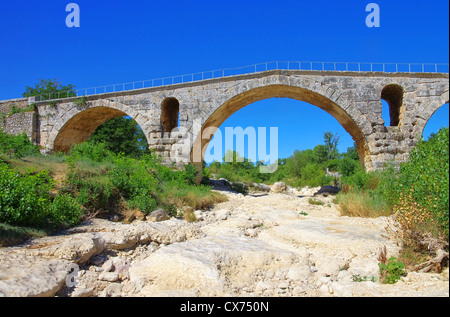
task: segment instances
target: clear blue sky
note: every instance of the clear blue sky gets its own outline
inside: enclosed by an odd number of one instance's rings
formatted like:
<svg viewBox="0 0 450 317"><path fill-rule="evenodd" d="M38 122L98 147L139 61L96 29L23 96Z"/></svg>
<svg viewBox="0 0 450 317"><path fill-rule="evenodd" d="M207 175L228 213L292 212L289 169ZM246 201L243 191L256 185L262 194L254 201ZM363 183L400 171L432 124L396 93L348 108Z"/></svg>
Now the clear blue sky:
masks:
<svg viewBox="0 0 450 317"><path fill-rule="evenodd" d="M108 0L61 0L31 1L2 1L0 8L0 99L19 98L26 85L32 85L40 78L59 78L63 84L71 83L82 88L142 80L209 70L234 67L274 60L400 62L449 63L449 1L353 0L342 1L230 0L153 1L145 0L122 1ZM279 126L280 157L287 157L296 149L310 148L322 141L323 133L327 130L341 134L341 151L352 145L352 140L338 123L326 113L311 105L292 100L279 99L260 102L242 109L224 123L228 126ZM66 16L65 7L70 2L78 3L81 13L80 28L68 28L65 23ZM368 28L365 24L367 13L364 8L371 2L376 2L380 8L380 28ZM448 125L448 105L446 109L435 126ZM283 116L284 111L269 111L273 106L291 110L291 116Z"/></svg>

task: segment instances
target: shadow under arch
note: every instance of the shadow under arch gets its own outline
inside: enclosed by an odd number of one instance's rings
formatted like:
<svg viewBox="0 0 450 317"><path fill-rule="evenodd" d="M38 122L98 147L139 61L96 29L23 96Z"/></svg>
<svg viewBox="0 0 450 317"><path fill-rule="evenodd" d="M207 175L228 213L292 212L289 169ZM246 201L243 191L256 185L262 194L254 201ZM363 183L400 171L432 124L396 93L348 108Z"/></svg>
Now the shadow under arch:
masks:
<svg viewBox="0 0 450 317"><path fill-rule="evenodd" d="M249 90L239 94L233 97L216 109L202 125L200 133L195 138L191 151L191 162L198 166L202 162L208 145L212 138L213 134L208 133L203 139L202 135L204 130L209 128L218 129L224 121L234 113L248 105L261 100L272 98L289 98L306 102L318 107L333 116L352 137L356 143L361 165L363 167L370 163L369 151L366 139L357 123L351 118L349 114L333 101L326 97L316 92L304 88L285 85L267 85L269 86L260 87Z"/></svg>
<svg viewBox="0 0 450 317"><path fill-rule="evenodd" d="M67 121L60 130L57 135L54 142L53 151L68 152L73 145L81 143L87 140L90 136L100 125L109 120L117 117L126 116L128 115L122 111L112 108L101 106L87 109L80 112Z"/></svg>

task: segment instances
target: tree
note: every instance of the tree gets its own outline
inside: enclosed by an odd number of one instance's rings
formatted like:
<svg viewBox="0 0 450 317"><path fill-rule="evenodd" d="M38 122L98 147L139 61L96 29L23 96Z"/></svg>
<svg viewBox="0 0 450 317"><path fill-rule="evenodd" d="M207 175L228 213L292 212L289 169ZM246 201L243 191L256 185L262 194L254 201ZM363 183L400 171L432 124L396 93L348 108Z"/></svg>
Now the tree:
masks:
<svg viewBox="0 0 450 317"><path fill-rule="evenodd" d="M324 133L324 142L327 149L328 155L328 160L336 159L339 155L337 147L339 142L340 136L336 135L329 131L328 131Z"/></svg>
<svg viewBox="0 0 450 317"><path fill-rule="evenodd" d="M110 120L104 123L97 128L90 137L89 141L97 143L106 143L107 149L115 153L120 153L137 158L147 153L148 155L150 153L145 135L136 122L136 121L126 117L119 117Z"/></svg>
<svg viewBox="0 0 450 317"><path fill-rule="evenodd" d="M40 79L39 83L36 83L34 87L26 86L26 91L21 95L24 97L40 96L40 100L46 100L62 98L71 97L76 97L75 86L71 84L64 86L61 83L58 79Z"/></svg>

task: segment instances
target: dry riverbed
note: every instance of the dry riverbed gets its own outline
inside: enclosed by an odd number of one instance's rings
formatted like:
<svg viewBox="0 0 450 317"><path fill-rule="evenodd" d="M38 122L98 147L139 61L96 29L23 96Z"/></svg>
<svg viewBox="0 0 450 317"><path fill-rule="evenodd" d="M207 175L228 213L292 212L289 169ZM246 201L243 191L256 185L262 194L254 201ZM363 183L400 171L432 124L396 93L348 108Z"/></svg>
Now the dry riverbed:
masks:
<svg viewBox="0 0 450 317"><path fill-rule="evenodd" d="M258 296L344 297L355 296L449 296L448 268L441 274L411 272L394 286L379 283L378 256L381 248L386 246L388 257L397 255L399 248L395 243L383 237L387 219L383 217L374 219L341 217L332 197L314 197L324 205L311 205L308 201L315 189L306 189L300 192L293 190L281 193L260 193L246 196L228 192L229 201L219 204L211 211L195 211L198 221L193 223L174 218L161 222L135 221L129 225L95 218L58 236L35 239L21 246L0 249L0 296Z"/></svg>

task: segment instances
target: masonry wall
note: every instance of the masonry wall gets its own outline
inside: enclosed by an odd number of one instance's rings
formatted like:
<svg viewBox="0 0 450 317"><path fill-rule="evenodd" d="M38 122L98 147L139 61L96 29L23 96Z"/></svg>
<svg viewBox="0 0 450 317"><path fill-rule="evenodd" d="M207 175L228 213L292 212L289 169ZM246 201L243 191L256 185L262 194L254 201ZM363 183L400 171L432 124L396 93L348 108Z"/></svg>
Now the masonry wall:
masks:
<svg viewBox="0 0 450 317"><path fill-rule="evenodd" d="M0 101L0 127L5 132L9 134L17 135L25 132L29 139L33 142L37 142L37 124L38 124L36 112L34 110L30 111L24 111L29 107L30 103L28 98L18 98L20 99L15 99Z"/></svg>

